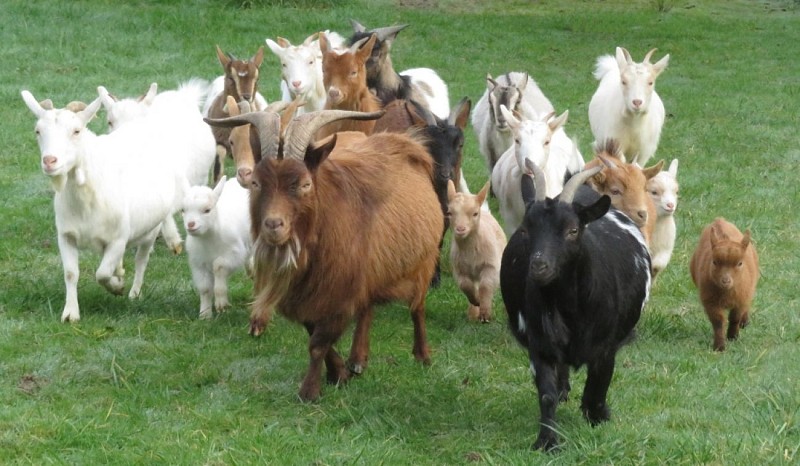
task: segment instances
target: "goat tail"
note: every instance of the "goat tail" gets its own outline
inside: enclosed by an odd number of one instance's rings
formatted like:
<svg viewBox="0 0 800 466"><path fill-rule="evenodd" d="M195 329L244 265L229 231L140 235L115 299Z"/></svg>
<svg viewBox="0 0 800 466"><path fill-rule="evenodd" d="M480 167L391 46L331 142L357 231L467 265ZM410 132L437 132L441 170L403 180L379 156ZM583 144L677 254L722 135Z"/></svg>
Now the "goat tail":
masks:
<svg viewBox="0 0 800 466"><path fill-rule="evenodd" d="M593 76L599 81L603 79L607 74L616 72L618 75L619 71L619 67L617 63L616 58L610 55L599 56L598 58Z"/></svg>
<svg viewBox="0 0 800 466"><path fill-rule="evenodd" d="M209 87L209 82L201 78L193 77L179 85L178 90L179 94L199 108L204 106Z"/></svg>

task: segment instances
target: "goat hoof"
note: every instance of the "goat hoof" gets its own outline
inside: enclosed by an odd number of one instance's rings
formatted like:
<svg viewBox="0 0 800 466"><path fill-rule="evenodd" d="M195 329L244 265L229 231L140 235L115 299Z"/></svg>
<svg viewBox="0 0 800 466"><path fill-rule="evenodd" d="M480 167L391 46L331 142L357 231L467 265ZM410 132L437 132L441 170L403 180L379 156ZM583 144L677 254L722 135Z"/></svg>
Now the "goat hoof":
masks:
<svg viewBox="0 0 800 466"><path fill-rule="evenodd" d="M533 446L534 449L541 450L546 452L550 452L555 451L558 447L558 440L556 434L548 430L548 433L540 433L540 434Z"/></svg>
<svg viewBox="0 0 800 466"><path fill-rule="evenodd" d="M179 255L183 252L183 248L182 244L179 244L175 245L171 248L174 255Z"/></svg>
<svg viewBox="0 0 800 466"><path fill-rule="evenodd" d="M254 337L259 337L263 332L265 328L265 323L262 321L253 319L255 320L251 320L250 331L249 329L249 334Z"/></svg>
<svg viewBox="0 0 800 466"><path fill-rule="evenodd" d="M352 362L348 362L348 369L351 374L358 376L362 374L365 368L365 366L360 363Z"/></svg>

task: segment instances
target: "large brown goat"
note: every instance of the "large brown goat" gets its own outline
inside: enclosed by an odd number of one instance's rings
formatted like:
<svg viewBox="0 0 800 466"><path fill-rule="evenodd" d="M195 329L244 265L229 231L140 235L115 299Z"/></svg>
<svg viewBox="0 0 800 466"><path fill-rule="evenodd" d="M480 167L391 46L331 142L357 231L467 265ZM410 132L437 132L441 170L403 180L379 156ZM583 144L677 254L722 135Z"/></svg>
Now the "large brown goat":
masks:
<svg viewBox="0 0 800 466"><path fill-rule="evenodd" d="M243 60L225 52L217 45L216 50L218 59L223 68L224 74L224 87L222 92L216 96L208 111L208 117L215 119L228 117L227 97L232 96L235 102L247 101L253 109L262 110L255 105L258 88L259 69L263 60L263 45L252 58ZM230 128L211 126L217 145L217 159L214 165L213 175L215 184L224 171L224 163L231 150L229 144Z"/></svg>
<svg viewBox="0 0 800 466"><path fill-rule="evenodd" d="M409 302L414 328L413 356L426 364L430 358L425 326L425 297L439 254L438 246L443 228L441 209L432 185L433 168L431 158L419 142L405 134L380 133L340 146L337 134L315 144L310 143L318 128L334 120L354 116L377 118L382 113L364 114L355 112L323 111L301 115L290 123L280 144L262 144L262 159L254 171L250 190L252 233L255 243L255 299L251 316L251 334L258 335L263 332L275 308L289 319L304 325L309 333L310 365L299 392L302 400L314 400L320 395L322 362L326 363L328 383L344 382L353 374L360 374L367 365L369 343L368 338L375 304L398 300ZM347 366L333 346L354 317L357 321ZM280 118L261 112L209 123L226 125L252 123L263 129L274 125L264 125L262 120Z"/></svg>
<svg viewBox="0 0 800 466"><path fill-rule="evenodd" d="M366 66L365 64L370 55L377 36L372 36L367 40L358 41L346 51L331 49L325 34L320 32L319 38L320 48L323 54L322 64L324 85L327 95L325 110L343 110L365 112L369 113L380 110L382 106L378 98L367 88ZM326 125L317 134L318 140L340 131L361 131L368 135L372 133L376 124L374 120L339 120Z"/></svg>
<svg viewBox="0 0 800 466"><path fill-rule="evenodd" d="M722 218L718 218L704 229L690 263L691 276L698 289L701 302L712 325L714 334L713 347L715 351L725 351L725 336L731 340L738 338L740 328L745 327L749 321L749 313L759 277L758 257L751 239L749 229L743 234L731 223ZM727 335L722 334L726 318L725 313L729 309Z"/></svg>
<svg viewBox="0 0 800 466"><path fill-rule="evenodd" d="M603 170L591 178L588 183L595 191L609 196L614 207L628 215L641 230L648 245L655 226L657 214L655 205L646 188L647 181L657 175L663 167L663 160L648 168L644 168L632 163L626 163L617 140L611 139L595 146L595 159L587 163L584 170L598 166L602 166Z"/></svg>

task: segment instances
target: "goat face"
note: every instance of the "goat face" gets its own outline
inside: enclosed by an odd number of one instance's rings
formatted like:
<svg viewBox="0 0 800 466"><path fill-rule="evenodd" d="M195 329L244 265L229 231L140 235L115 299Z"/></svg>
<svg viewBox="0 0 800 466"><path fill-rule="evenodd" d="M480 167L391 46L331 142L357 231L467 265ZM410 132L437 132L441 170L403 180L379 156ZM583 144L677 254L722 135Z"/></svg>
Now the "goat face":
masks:
<svg viewBox="0 0 800 466"><path fill-rule="evenodd" d="M293 46L285 39L279 37L277 43L268 39L267 44L275 55L279 57L281 64L281 76L293 98L306 95L313 90L315 83L314 77L318 76L322 73L321 62L321 55L319 47L315 40L317 34L313 34L306 39L302 45Z"/></svg>
<svg viewBox="0 0 800 466"><path fill-rule="evenodd" d="M312 209L313 181L311 173L302 161L287 159L264 159L257 165L252 176L250 188L252 231L252 237L274 247L285 246L305 230L310 220L310 213Z"/></svg>
<svg viewBox="0 0 800 466"><path fill-rule="evenodd" d="M224 188L227 179L224 175L213 190L205 186L194 186L189 188L184 198L182 206L182 212L184 223L184 227L188 235L197 236L201 236L205 234L216 224L217 212L216 206Z"/></svg>
<svg viewBox="0 0 800 466"><path fill-rule="evenodd" d="M519 230L522 234L530 252L527 278L539 286L546 286L565 274L579 255L582 236L587 224L603 216L609 210L610 202L608 196L602 196L593 204L585 207L576 203L568 204L548 198L542 202L535 202L529 205Z"/></svg>
<svg viewBox="0 0 800 466"><path fill-rule="evenodd" d="M28 107L38 120L35 127L35 131L41 155L41 168L45 174L52 177L62 175L66 175L75 167L78 162L81 140L88 130L86 126L101 106L100 97L78 112L66 109L54 109L50 100L38 103L29 91L22 91L22 97Z"/></svg>
<svg viewBox="0 0 800 466"><path fill-rule="evenodd" d="M523 82L506 85L500 84L487 75L487 88L489 92L489 106L494 123L497 129L502 132L506 132L510 131L507 121L507 119L499 107L504 106L511 111L520 111L519 105L522 99L524 89L527 84L528 75L526 73Z"/></svg>
<svg viewBox="0 0 800 466"><path fill-rule="evenodd" d="M359 43L355 44L349 51L343 52L335 50L328 50L327 41L322 34L320 44L323 55L322 65L324 86L327 91L328 108L336 108L345 102L354 102L364 92L368 92L367 83L367 77L365 64L372 51L377 36L372 35L368 41L359 47Z"/></svg>
<svg viewBox="0 0 800 466"><path fill-rule="evenodd" d="M217 47L218 58L223 67L225 74L225 83L226 91L235 91L236 95L234 95L236 101L243 100L253 103L257 90L257 84L259 76L259 68L263 60L263 45L252 58L248 60L241 60L229 55L225 54Z"/></svg>
<svg viewBox="0 0 800 466"><path fill-rule="evenodd" d="M722 289L729 290L735 287L744 269L745 255L750 244L750 234L749 230L745 232L741 241L736 241L732 240L722 232L718 232L716 226L711 228L712 261L710 275L713 282Z"/></svg>
<svg viewBox="0 0 800 466"><path fill-rule="evenodd" d="M664 217L673 215L677 206L679 188L676 177L677 175L677 158L671 163L668 171L662 171L652 178L647 183L647 189L650 196L655 204L658 217Z"/></svg>
<svg viewBox="0 0 800 466"><path fill-rule="evenodd" d="M616 59L619 67L622 92L626 109L629 113L638 114L647 112L654 89L656 79L667 65L669 58L669 54L653 65L648 61L655 49L649 51L642 63L635 63L626 49L617 46L616 53Z"/></svg>

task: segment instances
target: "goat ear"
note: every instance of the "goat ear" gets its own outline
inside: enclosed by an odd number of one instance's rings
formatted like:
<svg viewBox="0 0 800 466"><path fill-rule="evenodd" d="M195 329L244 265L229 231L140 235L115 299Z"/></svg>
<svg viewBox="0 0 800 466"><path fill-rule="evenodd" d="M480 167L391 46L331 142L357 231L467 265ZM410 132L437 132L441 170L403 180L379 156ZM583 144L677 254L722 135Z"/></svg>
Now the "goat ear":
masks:
<svg viewBox="0 0 800 466"><path fill-rule="evenodd" d="M551 131L555 131L566 123L569 115L569 111L565 110L561 115L555 118L551 119L547 123Z"/></svg>
<svg viewBox="0 0 800 466"><path fill-rule="evenodd" d="M478 204L483 204L485 200L488 195L491 185L491 181L487 179L487 181L481 189L476 196L476 200Z"/></svg>
<svg viewBox="0 0 800 466"><path fill-rule="evenodd" d="M487 74L486 78L487 88L490 92L498 85L491 75L492 74Z"/></svg>
<svg viewBox="0 0 800 466"><path fill-rule="evenodd" d="M532 175L523 174L521 178L521 192L523 201L526 205L534 201L536 196L536 191Z"/></svg>
<svg viewBox="0 0 800 466"><path fill-rule="evenodd" d="M721 241L727 238L727 236L724 232L719 230L718 226L720 225L720 220L722 219L717 219L711 224L710 229L710 239L712 247L714 247Z"/></svg>
<svg viewBox="0 0 800 466"><path fill-rule="evenodd" d="M260 46L258 50L254 56L251 59L256 68L259 68L263 62L264 48L263 46Z"/></svg>
<svg viewBox="0 0 800 466"><path fill-rule="evenodd" d="M225 184L227 180L227 176L223 175L220 179L217 184L214 188L212 192L213 194L214 203L216 204L220 197L224 188Z"/></svg>
<svg viewBox="0 0 800 466"><path fill-rule="evenodd" d="M157 83L153 82L150 86L147 92L138 100L148 106L152 104L157 94L157 87L158 89Z"/></svg>
<svg viewBox="0 0 800 466"><path fill-rule="evenodd" d="M501 113L506 120L510 127L514 130L519 127L520 121L512 112L507 109L505 105L501 104L500 109Z"/></svg>
<svg viewBox="0 0 800 466"><path fill-rule="evenodd" d="M117 101L113 97L107 90L104 86L98 86L97 91L102 103L104 107L108 110L113 106L115 101Z"/></svg>
<svg viewBox="0 0 800 466"><path fill-rule="evenodd" d="M231 61L231 59L228 55L223 52L221 48L217 45L216 46L216 51L218 59L223 68L227 68Z"/></svg>
<svg viewBox="0 0 800 466"><path fill-rule="evenodd" d="M520 81L516 85L520 93L523 93L529 81L529 75L528 73L524 73L524 74Z"/></svg>
<svg viewBox="0 0 800 466"><path fill-rule="evenodd" d="M23 100L31 112L38 118L45 113L48 109L36 100L34 96L30 92L26 90L22 90L21 93Z"/></svg>
<svg viewBox="0 0 800 466"><path fill-rule="evenodd" d="M744 232L742 240L740 242L741 247L743 251L747 249L748 246L751 242L751 233L749 229L748 229Z"/></svg>
<svg viewBox="0 0 800 466"><path fill-rule="evenodd" d="M364 63L368 60L371 55L376 42L378 38L376 34L372 34L370 38L356 51L356 56L360 63Z"/></svg>
<svg viewBox="0 0 800 466"><path fill-rule="evenodd" d="M337 135L336 133L326 138L311 145L306 149L306 153L304 158L304 162L308 170L313 173L319 166L329 155L335 147L337 140Z"/></svg>
<svg viewBox="0 0 800 466"><path fill-rule="evenodd" d="M662 169L664 164L664 160L660 160L656 165L642 169L643 173L648 180L651 179L659 173Z"/></svg>
<svg viewBox="0 0 800 466"><path fill-rule="evenodd" d="M660 60L654 64L653 65L653 70L656 76L657 76L662 72L664 71L668 64L670 56L671 55L667 54Z"/></svg>
<svg viewBox="0 0 800 466"><path fill-rule="evenodd" d="M668 171L673 177L677 178L678 166L678 159L673 159L670 164L669 167Z"/></svg>
<svg viewBox="0 0 800 466"><path fill-rule="evenodd" d="M268 38L265 41L267 45L270 49L275 55L280 57L283 51L286 46L282 45L280 41L285 41L285 39L278 37L278 43Z"/></svg>
<svg viewBox="0 0 800 466"><path fill-rule="evenodd" d="M447 188L447 195L448 201L452 201L455 197L457 193L455 186L455 185L452 179L448 179Z"/></svg>
<svg viewBox="0 0 800 466"><path fill-rule="evenodd" d="M102 104L99 97L92 102L84 109L76 113L79 117L85 126L93 118L101 106Z"/></svg>
<svg viewBox="0 0 800 466"><path fill-rule="evenodd" d="M604 216L609 210L611 203L610 197L606 195L602 195L599 199L589 206L582 206L574 202L573 205L581 223L581 224L585 225Z"/></svg>
<svg viewBox="0 0 800 466"><path fill-rule="evenodd" d="M464 97L451 112L448 118L448 123L457 127L463 131L468 123L470 110L471 110L471 101L468 97Z"/></svg>
<svg viewBox="0 0 800 466"><path fill-rule="evenodd" d="M224 111L228 113L228 115L233 116L239 116L240 114L239 108L236 102L234 97L229 94L226 98L226 102L223 108Z"/></svg>

